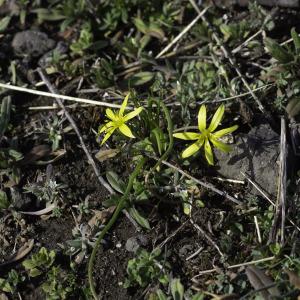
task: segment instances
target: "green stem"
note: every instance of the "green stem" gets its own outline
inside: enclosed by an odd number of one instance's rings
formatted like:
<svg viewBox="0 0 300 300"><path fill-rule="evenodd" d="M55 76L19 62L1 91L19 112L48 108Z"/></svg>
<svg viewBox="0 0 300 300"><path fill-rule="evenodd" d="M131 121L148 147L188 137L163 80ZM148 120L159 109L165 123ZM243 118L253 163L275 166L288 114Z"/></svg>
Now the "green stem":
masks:
<svg viewBox="0 0 300 300"><path fill-rule="evenodd" d="M164 160L168 157L173 148L173 125L170 114L168 109L163 102L159 102L159 101L152 99L150 103L153 101L157 103L157 105L161 105L167 121L167 126L169 138L169 144L167 149L165 152L159 159L153 168L149 171L148 176L154 171L156 170L156 169L161 163Z"/></svg>
<svg viewBox="0 0 300 300"><path fill-rule="evenodd" d="M132 188L134 179L136 178L140 171L146 161L146 158L142 158L135 168L132 174L130 175L127 187L124 194L120 200L111 218L107 224L101 232L98 238L97 239L89 260L88 269L88 277L90 289L93 296L95 300L99 300L95 289L93 278L93 270L94 262L97 251L104 236L108 231L114 224L116 221L119 214L124 207L125 207L126 201Z"/></svg>

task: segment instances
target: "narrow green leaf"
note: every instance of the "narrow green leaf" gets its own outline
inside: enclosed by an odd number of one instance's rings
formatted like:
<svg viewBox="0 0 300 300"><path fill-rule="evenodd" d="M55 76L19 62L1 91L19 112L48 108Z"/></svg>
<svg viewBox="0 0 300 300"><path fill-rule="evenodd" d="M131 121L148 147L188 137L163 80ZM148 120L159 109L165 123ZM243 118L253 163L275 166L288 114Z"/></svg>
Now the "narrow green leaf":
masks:
<svg viewBox="0 0 300 300"><path fill-rule="evenodd" d="M46 8L38 8L30 11L33 13L37 14L39 22L40 23L42 23L44 21L58 21L66 19L66 16L62 15L58 10L52 8L51 10Z"/></svg>
<svg viewBox="0 0 300 300"><path fill-rule="evenodd" d="M130 81L133 86L137 86L142 85L152 80L154 76L154 73L146 71L144 72L140 72L134 75L130 78Z"/></svg>
<svg viewBox="0 0 300 300"><path fill-rule="evenodd" d="M205 296L203 293L199 294L201 293L196 293L198 294L193 295L191 299L192 300L204 300Z"/></svg>
<svg viewBox="0 0 300 300"><path fill-rule="evenodd" d="M174 300L182 300L184 295L184 288L179 279L176 278L171 281L171 292Z"/></svg>
<svg viewBox="0 0 300 300"><path fill-rule="evenodd" d="M124 194L125 189L124 187L124 183L115 172L111 171L109 171L106 173L106 177L109 183L112 187L114 189L119 192L119 193Z"/></svg>
<svg viewBox="0 0 300 300"><path fill-rule="evenodd" d="M7 16L3 18L0 20L0 32L3 32L8 26L10 22L11 18L11 16Z"/></svg>
<svg viewBox="0 0 300 300"><path fill-rule="evenodd" d="M12 293L13 291L13 290L9 282L6 280L2 278L0 278L0 290L5 292Z"/></svg>
<svg viewBox="0 0 300 300"><path fill-rule="evenodd" d="M161 289L158 289L156 292L157 296L159 300L167 300L168 299L166 295L165 295Z"/></svg>
<svg viewBox="0 0 300 300"><path fill-rule="evenodd" d="M162 133L160 128L156 128L151 131L151 135L154 136L158 150L159 154L162 155L163 149L162 137Z"/></svg>
<svg viewBox="0 0 300 300"><path fill-rule="evenodd" d="M0 121L0 139L6 130L9 123L10 118L11 104L11 97L9 96L3 99L1 104Z"/></svg>
<svg viewBox="0 0 300 300"><path fill-rule="evenodd" d="M151 255L150 253L151 258L156 258L160 256L162 251L161 249L157 247L158 248L154 248L151 253Z"/></svg>
<svg viewBox="0 0 300 300"><path fill-rule="evenodd" d="M300 50L300 38L297 32L296 32L295 28L292 28L291 32L291 36L292 36L295 48L297 52Z"/></svg>
<svg viewBox="0 0 300 300"><path fill-rule="evenodd" d="M9 207L9 202L7 196L5 192L0 190L0 209L5 209Z"/></svg>
<svg viewBox="0 0 300 300"><path fill-rule="evenodd" d="M32 269L36 267L36 264L34 263L29 259L28 259L24 261L23 260L22 264L25 269L28 270Z"/></svg>
<svg viewBox="0 0 300 300"><path fill-rule="evenodd" d="M286 50L280 45L275 41L269 38L265 38L265 45L272 57L273 57L281 63L288 63L294 60L294 56Z"/></svg>
<svg viewBox="0 0 300 300"><path fill-rule="evenodd" d="M142 216L134 207L132 207L128 209L129 214L133 217L138 224L145 228L149 230L151 229L150 225L147 219Z"/></svg>
<svg viewBox="0 0 300 300"><path fill-rule="evenodd" d="M32 277L36 277L42 274L42 272L36 268L32 269L31 269L29 273L29 276Z"/></svg>
<svg viewBox="0 0 300 300"><path fill-rule="evenodd" d="M165 37L164 31L155 23L151 23L148 28L146 32L146 34L154 37L158 39L163 40Z"/></svg>
<svg viewBox="0 0 300 300"><path fill-rule="evenodd" d="M146 32L148 28L146 24L139 18L134 18L134 24L140 32L141 32L145 34L146 34Z"/></svg>

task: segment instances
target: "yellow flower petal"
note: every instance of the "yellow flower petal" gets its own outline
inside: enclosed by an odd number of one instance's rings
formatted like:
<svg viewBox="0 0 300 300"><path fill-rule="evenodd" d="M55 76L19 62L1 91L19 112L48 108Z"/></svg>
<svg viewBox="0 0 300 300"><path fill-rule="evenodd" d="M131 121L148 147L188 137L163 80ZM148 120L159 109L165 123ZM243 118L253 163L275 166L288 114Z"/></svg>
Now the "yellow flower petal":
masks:
<svg viewBox="0 0 300 300"><path fill-rule="evenodd" d="M122 124L119 128L119 129L121 132L121 133L130 138L135 138L135 137L132 133L130 129L126 124Z"/></svg>
<svg viewBox="0 0 300 300"><path fill-rule="evenodd" d="M198 127L201 132L203 132L206 128L206 107L205 105L201 105L201 106L198 113Z"/></svg>
<svg viewBox="0 0 300 300"><path fill-rule="evenodd" d="M107 108L106 111L106 116L113 121L117 120L116 119L115 113L109 108Z"/></svg>
<svg viewBox="0 0 300 300"><path fill-rule="evenodd" d="M199 139L201 135L200 133L188 132L184 132L180 133L174 133L173 136L174 137L184 140L197 140Z"/></svg>
<svg viewBox="0 0 300 300"><path fill-rule="evenodd" d="M182 154L182 158L186 158L191 156L196 153L200 149L203 144L204 140L205 139L201 138L196 142L194 143L183 151Z"/></svg>
<svg viewBox="0 0 300 300"><path fill-rule="evenodd" d="M224 143L212 137L210 140L216 148L217 148L226 153L230 152L232 150L231 146Z"/></svg>
<svg viewBox="0 0 300 300"><path fill-rule="evenodd" d="M127 106L129 95L130 97L130 93L128 93L124 99L120 109L119 112L119 116L122 117Z"/></svg>
<svg viewBox="0 0 300 300"><path fill-rule="evenodd" d="M210 125L208 129L209 132L212 132L217 128L221 121L225 111L225 107L224 104L223 104L219 106L219 107L215 113L211 121Z"/></svg>
<svg viewBox="0 0 300 300"><path fill-rule="evenodd" d="M206 138L204 147L205 151L205 156L207 160L210 165L214 165L214 162L212 150L208 139L207 140Z"/></svg>
<svg viewBox="0 0 300 300"><path fill-rule="evenodd" d="M107 140L108 140L115 130L117 128L112 128L108 130L101 143L102 146Z"/></svg>
<svg viewBox="0 0 300 300"><path fill-rule="evenodd" d="M143 109L144 108L140 107L138 108L124 116L124 120L125 122L133 118L139 114L140 114Z"/></svg>
<svg viewBox="0 0 300 300"><path fill-rule="evenodd" d="M114 126L114 123L111 121L109 122L102 126L102 127L99 131L99 133L101 133L108 130L110 128Z"/></svg>
<svg viewBox="0 0 300 300"><path fill-rule="evenodd" d="M216 132L212 134L215 139L216 137L216 139L221 137L234 131L238 128L238 125L234 125L234 126L217 131Z"/></svg>

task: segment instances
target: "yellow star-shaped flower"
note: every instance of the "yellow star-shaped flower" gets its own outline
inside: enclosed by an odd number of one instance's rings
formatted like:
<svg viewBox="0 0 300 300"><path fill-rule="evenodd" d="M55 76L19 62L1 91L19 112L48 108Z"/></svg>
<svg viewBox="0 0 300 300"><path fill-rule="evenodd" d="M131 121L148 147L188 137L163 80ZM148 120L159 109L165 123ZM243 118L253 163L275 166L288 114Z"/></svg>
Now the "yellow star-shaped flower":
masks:
<svg viewBox="0 0 300 300"><path fill-rule="evenodd" d="M110 109L106 109L106 115L108 119L106 124L99 129L99 134L105 132L105 135L101 143L102 146L105 142L106 142L116 129L117 129L124 135L130 138L135 138L131 131L131 130L125 123L131 119L137 116L144 109L141 107L135 109L131 112L125 115L124 114L125 110L127 106L128 99L130 94L127 94L127 95L124 100L119 111L115 113L115 112Z"/></svg>
<svg viewBox="0 0 300 300"><path fill-rule="evenodd" d="M214 164L213 155L211 147L210 142L217 148L224 152L228 152L232 149L230 146L220 141L219 142L219 138L236 130L238 127L237 125L214 132L220 123L224 114L225 106L222 104L217 110L214 115L208 128L206 128L207 124L206 119L206 106L202 105L199 110L198 117L198 126L200 133L190 132L177 133L173 134L174 137L185 140L195 140L197 141L184 150L182 154L182 158L186 158L198 152L204 143L205 156L209 164L212 165Z"/></svg>

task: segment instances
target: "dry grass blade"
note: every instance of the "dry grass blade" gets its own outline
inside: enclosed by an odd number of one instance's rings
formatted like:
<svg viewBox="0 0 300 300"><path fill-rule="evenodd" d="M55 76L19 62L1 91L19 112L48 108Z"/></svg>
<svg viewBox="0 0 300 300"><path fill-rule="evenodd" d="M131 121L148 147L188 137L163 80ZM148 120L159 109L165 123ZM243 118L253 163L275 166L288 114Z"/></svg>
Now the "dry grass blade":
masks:
<svg viewBox="0 0 300 300"><path fill-rule="evenodd" d="M278 197L276 205L276 213L273 222L272 227L269 238L269 243L273 243L276 242L276 238L278 235L279 227L280 229L280 242L282 246L284 243L285 220L286 218L285 214L286 198L286 158L287 154L286 145L286 125L285 120L282 116L281 121L281 129L280 152L280 157L279 176L278 193ZM279 225L279 220L281 222Z"/></svg>
<svg viewBox="0 0 300 300"><path fill-rule="evenodd" d="M95 155L95 157L98 161L103 162L116 156L120 151L119 149L106 149L98 151Z"/></svg>
<svg viewBox="0 0 300 300"><path fill-rule="evenodd" d="M286 166L287 156L287 149L286 144L287 146L286 135L286 123L284 118L282 116L281 121L281 131L280 152L280 186L279 195L280 199L279 199L281 211L281 243L283 246L285 239L285 224L286 214L285 216L286 210L286 196L287 174L287 170Z"/></svg>
<svg viewBox="0 0 300 300"><path fill-rule="evenodd" d="M51 204L51 205L41 210L29 212L22 211L18 212L25 215L28 215L41 216L46 214L52 211L57 207L56 204Z"/></svg>
<svg viewBox="0 0 300 300"><path fill-rule="evenodd" d="M246 268L246 272L248 279L255 290L261 290L260 293L263 298L267 300L270 299L270 296L280 296L279 290L275 287L268 287L273 285L274 283L269 277L265 275L265 273L258 268L254 266L250 266Z"/></svg>
<svg viewBox="0 0 300 300"><path fill-rule="evenodd" d="M174 40L173 40L154 58L158 59L159 58L165 53L175 44L193 27L197 22L205 13L208 9L210 7L206 7L203 11L199 13L197 17L188 25L180 32L180 34L175 37Z"/></svg>
<svg viewBox="0 0 300 300"><path fill-rule="evenodd" d="M229 266L225 269L231 269L238 268L246 266L249 266L263 262L269 261L274 259L276 257L274 256L271 257L263 258L262 259L246 262L234 265ZM196 278L206 274L208 274L216 272L220 269L218 268L214 268L212 269L201 271L196 275L192 278L192 281L196 279Z"/></svg>
<svg viewBox="0 0 300 300"><path fill-rule="evenodd" d="M121 105L110 103L92 100L90 99L81 98L68 96L59 94L58 92L54 93L52 93L41 91L36 90L23 87L16 86L9 84L0 83L0 87L11 90L20 91L18 92L23 92L36 95L48 97L61 99L63 100L76 102L88 104L92 104L94 105L107 107L114 108L119 108L122 106ZM127 109L131 109L131 107L127 107Z"/></svg>

